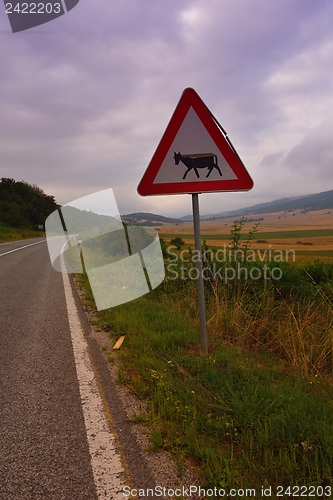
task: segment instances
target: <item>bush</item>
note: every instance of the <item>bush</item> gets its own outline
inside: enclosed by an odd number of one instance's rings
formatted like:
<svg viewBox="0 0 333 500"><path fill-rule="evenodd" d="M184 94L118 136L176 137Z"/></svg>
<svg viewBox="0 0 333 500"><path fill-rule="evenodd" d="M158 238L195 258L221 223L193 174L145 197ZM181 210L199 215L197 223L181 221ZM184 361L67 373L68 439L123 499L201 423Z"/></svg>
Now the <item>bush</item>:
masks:
<svg viewBox="0 0 333 500"><path fill-rule="evenodd" d="M184 240L180 237L176 237L170 241L170 244L175 246L178 249L176 250L181 250L181 247L185 244Z"/></svg>

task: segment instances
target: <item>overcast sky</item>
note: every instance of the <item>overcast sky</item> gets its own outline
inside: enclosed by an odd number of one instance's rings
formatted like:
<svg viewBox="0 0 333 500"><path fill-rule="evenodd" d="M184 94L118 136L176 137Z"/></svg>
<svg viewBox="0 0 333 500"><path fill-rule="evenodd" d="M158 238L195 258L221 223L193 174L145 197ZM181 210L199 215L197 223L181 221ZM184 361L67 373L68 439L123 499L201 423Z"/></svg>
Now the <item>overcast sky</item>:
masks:
<svg viewBox="0 0 333 500"><path fill-rule="evenodd" d="M191 213L191 198L187 195L140 197L136 188L159 142L184 89L192 86L225 129L254 181L254 187L250 192L205 194L200 196L201 214L215 213L285 197L314 193L333 189L333 0L80 0L79 4L65 15L47 24L12 35L4 6L0 4L0 177L8 177L36 184L62 204L102 189L113 188L121 213L140 211L179 216Z"/></svg>

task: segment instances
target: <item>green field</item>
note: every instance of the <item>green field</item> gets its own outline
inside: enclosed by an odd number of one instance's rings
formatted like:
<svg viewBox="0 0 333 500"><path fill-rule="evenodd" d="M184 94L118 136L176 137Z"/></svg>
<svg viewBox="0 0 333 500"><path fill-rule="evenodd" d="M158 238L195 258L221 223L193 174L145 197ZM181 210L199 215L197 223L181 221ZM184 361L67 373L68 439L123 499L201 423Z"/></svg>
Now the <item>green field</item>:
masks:
<svg viewBox="0 0 333 500"><path fill-rule="evenodd" d="M270 239L280 239L301 238L305 238L324 237L333 236L333 229L310 229L308 230L288 230L284 231L264 232L259 232L255 233L254 240L263 239L267 240ZM230 240L231 238L230 234L207 234L202 231L202 238L206 240ZM167 239L173 238L175 236L181 237L183 239L194 239L194 234L192 233L183 234L159 233L160 237ZM245 239L246 235L241 238Z"/></svg>
<svg viewBox="0 0 333 500"><path fill-rule="evenodd" d="M324 262L333 262L333 250L296 250L296 257L297 261L304 262L302 261L309 262L313 262L316 260L320 260Z"/></svg>

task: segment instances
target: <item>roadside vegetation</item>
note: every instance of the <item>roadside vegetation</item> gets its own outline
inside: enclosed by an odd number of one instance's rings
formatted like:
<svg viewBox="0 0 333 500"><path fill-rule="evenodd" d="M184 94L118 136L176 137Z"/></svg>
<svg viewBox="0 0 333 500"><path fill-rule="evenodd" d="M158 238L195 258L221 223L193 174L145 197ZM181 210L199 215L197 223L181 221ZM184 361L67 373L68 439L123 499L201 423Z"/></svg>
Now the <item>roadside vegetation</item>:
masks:
<svg viewBox="0 0 333 500"><path fill-rule="evenodd" d="M135 420L146 423L152 450L167 449L174 457L180 473L185 462L189 463L201 473L202 486L228 488L256 488L258 497L261 486L274 488L278 486L317 486L316 497L328 498L333 478L333 394L332 387L333 365L333 263L316 262L302 266L279 258L250 258L251 241L257 232L256 225L244 239L242 219L234 223L229 239L231 251L223 261L214 250L203 245L209 355L203 356L200 349L195 272L195 251L185 247L180 237L174 239L172 250L166 241L162 241L165 260L166 278L161 285L150 293L132 302L96 313L97 326L108 331L112 340L126 334L126 339L117 355L119 380L148 405L150 411L136 415ZM78 274L79 285L84 288L86 307L95 308L87 276Z"/></svg>
<svg viewBox="0 0 333 500"><path fill-rule="evenodd" d="M35 185L31 185L23 181L18 182L10 178L0 178L0 242L9 241L13 241L19 239L37 237L41 236L42 232L38 226L44 226L45 219L55 210L59 207L53 196L46 195L41 188Z"/></svg>
<svg viewBox="0 0 333 500"><path fill-rule="evenodd" d="M37 238L45 236L44 232L40 230L36 231L37 230L31 230L24 228L14 228L0 223L0 243L25 239L32 238Z"/></svg>

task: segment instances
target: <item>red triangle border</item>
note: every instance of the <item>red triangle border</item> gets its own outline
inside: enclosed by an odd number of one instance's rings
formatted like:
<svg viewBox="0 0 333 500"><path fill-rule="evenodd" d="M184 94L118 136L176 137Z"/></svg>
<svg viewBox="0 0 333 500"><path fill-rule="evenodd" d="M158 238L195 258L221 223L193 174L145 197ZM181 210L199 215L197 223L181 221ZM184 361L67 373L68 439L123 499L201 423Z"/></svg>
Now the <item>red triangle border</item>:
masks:
<svg viewBox="0 0 333 500"><path fill-rule="evenodd" d="M196 92L191 88L185 89L175 110L151 160L137 188L138 192L141 196L176 194L186 194L210 192L237 191L247 191L253 188L253 181L246 169L242 161L228 140L219 127L212 114ZM238 179L203 181L178 182L154 184L155 179L165 158L168 153L177 134L191 106L194 110L219 150L235 174Z"/></svg>

